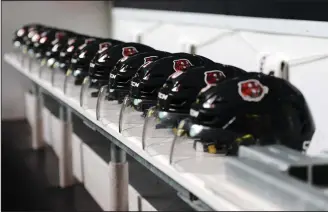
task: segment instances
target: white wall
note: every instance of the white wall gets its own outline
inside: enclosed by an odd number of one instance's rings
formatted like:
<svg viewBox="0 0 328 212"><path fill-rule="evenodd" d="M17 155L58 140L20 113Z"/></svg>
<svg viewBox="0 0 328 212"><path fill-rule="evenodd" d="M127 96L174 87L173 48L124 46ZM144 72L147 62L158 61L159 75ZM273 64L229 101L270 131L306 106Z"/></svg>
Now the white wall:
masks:
<svg viewBox="0 0 328 212"><path fill-rule="evenodd" d="M136 34L142 35L141 39L144 44L148 44L157 49L173 52L184 51L186 50L184 43L191 43L197 46L196 53L207 57L218 62L235 65L247 70L259 71L259 56L265 52L277 53L283 54L286 59L294 59L323 54L328 55L328 22L324 22L255 18L206 14L202 14L178 12L113 8L113 37L122 39L126 41L133 41ZM297 66L292 66L290 70L290 79L293 84L301 90L307 100L313 115L317 129L316 135L326 142L328 139L328 127L327 123L328 117L328 96L326 92L328 89L328 57L324 60Z"/></svg>
<svg viewBox="0 0 328 212"><path fill-rule="evenodd" d="M13 36L13 32L22 25L33 22L74 30L78 32L103 37L108 37L110 33L110 12L111 2L107 1L3 1L2 6L2 59L5 52L11 52L11 40ZM12 67L1 60L2 64L2 76L1 80L2 92L2 119L17 119L25 117L23 99L24 99L23 92L28 89L29 82L23 77L18 74Z"/></svg>

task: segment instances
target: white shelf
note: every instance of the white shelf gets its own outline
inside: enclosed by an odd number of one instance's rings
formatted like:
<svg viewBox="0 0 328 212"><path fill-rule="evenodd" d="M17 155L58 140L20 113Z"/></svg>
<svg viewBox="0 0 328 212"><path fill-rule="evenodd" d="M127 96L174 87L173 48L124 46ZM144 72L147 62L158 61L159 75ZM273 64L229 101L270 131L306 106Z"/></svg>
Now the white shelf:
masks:
<svg viewBox="0 0 328 212"><path fill-rule="evenodd" d="M100 121L96 120L96 114L95 109L85 109L81 107L78 100L78 96L75 98L66 96L59 88L55 88L47 81L39 78L34 72L28 72L27 67L22 67L15 54L5 54L5 60L14 67L21 73L37 84L47 93L51 95L64 104L70 107L74 113L82 117L90 124L95 126L101 133L105 133L113 137L125 147L133 157L138 158L151 165L147 168L154 172L151 168L152 166L168 177L174 184L178 184L199 198L204 203L214 210L282 210L284 209L273 205L267 200L248 192L244 189L238 187L229 181L229 176L226 175L224 168L224 160L229 160L229 158L203 155L196 155L192 145L185 145L185 148L178 150L175 155L183 155L183 160L176 160L174 165L169 165L169 150L171 143L161 143L161 145L156 145L147 148L147 151L142 150L140 138L122 136L118 131L118 126L110 120L104 120ZM80 93L77 90L76 94Z"/></svg>

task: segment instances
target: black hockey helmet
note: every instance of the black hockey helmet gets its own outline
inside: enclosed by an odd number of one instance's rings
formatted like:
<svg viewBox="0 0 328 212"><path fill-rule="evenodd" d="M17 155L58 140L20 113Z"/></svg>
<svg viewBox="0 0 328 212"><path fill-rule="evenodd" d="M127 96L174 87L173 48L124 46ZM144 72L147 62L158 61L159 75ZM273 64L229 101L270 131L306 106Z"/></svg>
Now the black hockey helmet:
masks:
<svg viewBox="0 0 328 212"><path fill-rule="evenodd" d="M59 63L58 63L60 55L60 53L65 47L69 40L76 37L77 36L74 32L66 31L63 33L56 33L55 37L51 42L46 51L44 57L45 60L47 60L47 66L52 67L59 67Z"/></svg>
<svg viewBox="0 0 328 212"><path fill-rule="evenodd" d="M163 57L169 56L171 53L160 51L152 51L148 52L139 53L129 57L128 59L120 59L110 73L109 78L108 90L109 94L109 100L119 100L120 103L123 97L128 94L130 87L130 82L132 78L136 73L140 66L146 66L155 61Z"/></svg>
<svg viewBox="0 0 328 212"><path fill-rule="evenodd" d="M47 26L36 25L38 26L33 26L28 28L28 32L26 36L23 37L24 43L23 41L22 49L23 53L28 54L31 56L34 56L34 43L38 42L41 37L41 34L46 31L52 28L49 27Z"/></svg>
<svg viewBox="0 0 328 212"><path fill-rule="evenodd" d="M180 72L188 71L190 68L198 66L212 66L216 65L213 61L201 56L184 53L176 53L160 59L145 66L140 67L133 79L132 77L129 95L126 96L124 100L120 111L119 124L119 131L124 135L135 136L140 137L142 132L143 132L142 127L144 124L144 118L149 108L156 105L158 92L170 75L178 74ZM138 130L133 130L132 126L139 126ZM133 133L135 132L139 134L139 135Z"/></svg>
<svg viewBox="0 0 328 212"><path fill-rule="evenodd" d="M43 27L43 25L34 23L29 24L25 25L18 29L14 32L13 44L14 48L21 48L23 44L25 44L26 39L28 34L31 30Z"/></svg>
<svg viewBox="0 0 328 212"><path fill-rule="evenodd" d="M201 56L184 53L176 53L166 57L162 58L152 63L147 66L142 67L137 71L136 75L132 78L131 83L129 95L131 99L133 99L133 104L137 110L142 110L147 109L155 104L157 99L159 89L161 88L169 76L173 74L181 71L185 71L194 66L213 66L216 64L209 59ZM147 104L141 104L142 102Z"/></svg>
<svg viewBox="0 0 328 212"><path fill-rule="evenodd" d="M190 117L181 121L176 132L178 137L186 134L196 140L195 145L201 143L204 151L208 151L212 153L222 152L226 154L236 154L239 145L251 145L258 144L262 145L271 144L282 144L297 150L302 150L304 142L310 141L314 133L315 129L311 113L301 92L287 81L276 77L258 73L248 73L229 80L224 81L199 94L195 102L191 105Z"/></svg>
<svg viewBox="0 0 328 212"><path fill-rule="evenodd" d="M34 51L34 57L37 59L41 59L46 58L46 52L50 50L57 41L66 39L68 34L66 31L54 28L41 32L40 37L37 42L34 42L33 53Z"/></svg>
<svg viewBox="0 0 328 212"><path fill-rule="evenodd" d="M158 110L162 111L178 113L189 113L190 108L191 104L196 100L197 95L200 91L204 91L215 85L220 82L240 75L247 72L242 70L233 68L232 66L226 66L218 63L212 66L197 66L189 68L188 71L181 72L177 72L169 76L162 88L158 91L157 106Z"/></svg>
<svg viewBox="0 0 328 212"><path fill-rule="evenodd" d="M76 49L80 46L86 42L84 41L88 38L86 36L77 34L77 35L71 38L69 38L63 48L60 50L58 58L59 68L64 72L66 72L69 66L74 53Z"/></svg>
<svg viewBox="0 0 328 212"><path fill-rule="evenodd" d="M112 47L103 51L98 52L92 60L90 64L89 72L89 76L92 82L91 86L98 88L102 85L108 84L109 79L109 75L111 71L115 66L120 59L125 60L129 57L138 53L151 51L155 50L151 47L138 43L124 43Z"/></svg>
<svg viewBox="0 0 328 212"><path fill-rule="evenodd" d="M88 76L88 72L90 64L90 63L97 53L101 51L105 51L107 49L111 48L116 45L119 41L114 40L110 39L98 39L90 38L85 40L85 43L78 47L74 53L71 59L70 71L72 71L73 75L76 79L75 84L80 85L85 77Z"/></svg>

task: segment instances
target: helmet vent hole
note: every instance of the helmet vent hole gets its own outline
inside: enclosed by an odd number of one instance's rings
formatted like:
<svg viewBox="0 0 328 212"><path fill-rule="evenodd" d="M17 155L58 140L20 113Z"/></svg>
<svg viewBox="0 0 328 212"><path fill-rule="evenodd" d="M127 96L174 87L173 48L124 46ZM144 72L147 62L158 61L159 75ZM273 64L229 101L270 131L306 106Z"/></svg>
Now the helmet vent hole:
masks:
<svg viewBox="0 0 328 212"><path fill-rule="evenodd" d="M270 76L274 76L274 72L275 71L271 70L268 75Z"/></svg>

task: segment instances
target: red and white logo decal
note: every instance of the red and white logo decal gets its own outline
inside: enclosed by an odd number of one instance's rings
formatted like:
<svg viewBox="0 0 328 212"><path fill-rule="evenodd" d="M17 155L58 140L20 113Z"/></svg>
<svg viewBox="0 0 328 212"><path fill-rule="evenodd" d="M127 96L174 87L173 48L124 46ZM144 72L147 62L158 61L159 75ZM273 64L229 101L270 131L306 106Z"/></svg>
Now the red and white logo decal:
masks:
<svg viewBox="0 0 328 212"><path fill-rule="evenodd" d="M113 45L109 42L104 42L99 44L99 48L98 53L101 53L105 50L112 46Z"/></svg>
<svg viewBox="0 0 328 212"><path fill-rule="evenodd" d="M208 71L204 72L204 80L207 85L214 85L221 81L222 79L226 78L225 74L221 71L217 70L211 70L213 71Z"/></svg>
<svg viewBox="0 0 328 212"><path fill-rule="evenodd" d="M246 101L257 102L261 101L266 94L268 93L269 89L268 87L261 84L261 82L255 79L252 79L248 80L242 81L238 83L238 92L241 97Z"/></svg>
<svg viewBox="0 0 328 212"><path fill-rule="evenodd" d="M157 58L159 57L157 56L147 56L149 57L145 57L144 60L144 65L143 63L142 68L144 68L150 64Z"/></svg>
<svg viewBox="0 0 328 212"><path fill-rule="evenodd" d="M222 71L216 70L211 70L213 71L208 71L204 72L204 80L206 84L206 85L202 90L201 88L201 92L205 92L207 90L212 86L215 85L223 79L227 78L226 77L225 75Z"/></svg>
<svg viewBox="0 0 328 212"><path fill-rule="evenodd" d="M136 48L131 46L132 47L123 47L122 49L122 53L123 57L127 57L135 54L139 52L137 50Z"/></svg>
<svg viewBox="0 0 328 212"><path fill-rule="evenodd" d="M57 32L55 35L55 36L57 39L61 39L67 34L65 32Z"/></svg>
<svg viewBox="0 0 328 212"><path fill-rule="evenodd" d="M174 60L173 63L173 69L176 71L182 71L192 66L193 66L191 62L187 59L177 59L179 60Z"/></svg>
<svg viewBox="0 0 328 212"><path fill-rule="evenodd" d="M145 57L144 60L144 64L146 64L146 63L154 61L157 57L158 59L158 56L147 56L149 57Z"/></svg>

